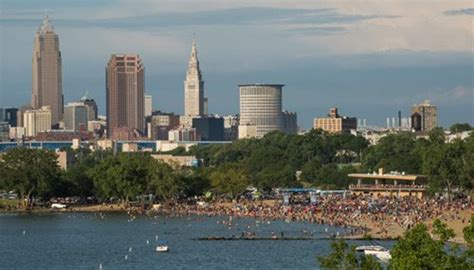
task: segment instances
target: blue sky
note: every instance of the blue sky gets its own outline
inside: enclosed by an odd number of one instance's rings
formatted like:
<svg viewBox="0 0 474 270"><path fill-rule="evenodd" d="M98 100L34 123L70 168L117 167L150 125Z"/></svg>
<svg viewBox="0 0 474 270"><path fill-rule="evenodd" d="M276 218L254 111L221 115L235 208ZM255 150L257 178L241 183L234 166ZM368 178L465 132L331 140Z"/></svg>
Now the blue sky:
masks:
<svg viewBox="0 0 474 270"><path fill-rule="evenodd" d="M208 0L67 1L59 0L30 1L0 0L0 106L19 106L30 102L31 88L31 60L34 35L47 9L60 39L63 62L63 89L66 102L78 99L88 90L89 96L98 100L101 113L105 112L105 66L111 53L133 52L140 55L145 65L146 90L153 95L154 107L166 111L183 113L183 84L193 33L197 36L198 53L205 82L205 92L209 99L209 112L224 114L238 113L239 108L237 84L257 82L286 84L284 91L284 108L298 113L298 123L304 128L310 128L313 117L325 115L329 107L338 106L341 113L367 119L368 123L384 125L386 117L396 116L398 109L406 116L412 104L428 99L438 106L440 123L446 127L456 122L474 123L474 36L473 28L474 8L471 1L316 1L242 0L238 1Z"/></svg>

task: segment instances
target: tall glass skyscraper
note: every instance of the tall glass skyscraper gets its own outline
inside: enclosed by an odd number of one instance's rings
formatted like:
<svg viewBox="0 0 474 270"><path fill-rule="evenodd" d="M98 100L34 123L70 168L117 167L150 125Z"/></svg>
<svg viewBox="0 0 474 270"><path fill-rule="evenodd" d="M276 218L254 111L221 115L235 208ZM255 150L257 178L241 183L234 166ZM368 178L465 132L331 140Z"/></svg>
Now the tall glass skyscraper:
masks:
<svg viewBox="0 0 474 270"><path fill-rule="evenodd" d="M59 42L58 35L55 33L54 28L50 21L48 16L46 16L34 37L34 47L32 61L32 107L37 110L43 106L49 106L51 110L51 122L53 127L58 125L63 116L63 104L62 81L62 66L61 53L59 49Z"/></svg>

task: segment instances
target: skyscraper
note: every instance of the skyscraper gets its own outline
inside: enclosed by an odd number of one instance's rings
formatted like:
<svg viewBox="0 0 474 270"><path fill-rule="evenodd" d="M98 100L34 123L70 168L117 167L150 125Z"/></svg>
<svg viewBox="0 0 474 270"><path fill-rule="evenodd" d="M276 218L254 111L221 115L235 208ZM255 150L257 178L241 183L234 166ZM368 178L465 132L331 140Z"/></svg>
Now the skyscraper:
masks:
<svg viewBox="0 0 474 270"><path fill-rule="evenodd" d="M152 114L152 96L150 95L145 95L144 98L145 98L144 103L144 113L145 117L153 115Z"/></svg>
<svg viewBox="0 0 474 270"><path fill-rule="evenodd" d="M85 98L80 100L87 109L88 121L98 120L98 108L97 104L94 99Z"/></svg>
<svg viewBox="0 0 474 270"><path fill-rule="evenodd" d="M438 126L437 121L438 123L438 111L437 107L431 104L429 100L426 100L422 102L423 103L413 105L411 109L412 115L417 112L421 117L421 131L429 131Z"/></svg>
<svg viewBox="0 0 474 270"><path fill-rule="evenodd" d="M72 130L76 131L83 130L88 130L88 109L83 102L73 102L69 103L65 106L64 119L64 125L66 130Z"/></svg>
<svg viewBox="0 0 474 270"><path fill-rule="evenodd" d="M49 17L46 15L34 38L34 46L32 62L32 107L37 110L43 106L50 106L52 117L52 126L57 126L59 122L63 117L63 104L62 81L62 66L61 53L59 49L59 42L58 35L54 32L54 28L50 22Z"/></svg>
<svg viewBox="0 0 474 270"><path fill-rule="evenodd" d="M280 84L245 84L243 85L239 85L240 99L240 125L256 125L256 133L257 137L262 137L266 134L272 131L283 131L282 116L282 89L284 85Z"/></svg>
<svg viewBox="0 0 474 270"><path fill-rule="evenodd" d="M298 130L297 123L297 116L296 112L290 112L285 110L285 111L282 112L282 122L283 132L287 134L297 134Z"/></svg>
<svg viewBox="0 0 474 270"><path fill-rule="evenodd" d="M106 92L107 100L106 104L107 118L107 131L108 137L114 139L114 131L126 129L137 131L143 134L144 128L144 66L139 56L135 54L116 54L111 56L106 69Z"/></svg>
<svg viewBox="0 0 474 270"><path fill-rule="evenodd" d="M194 40L192 46L191 54L186 75L186 79L184 82L184 116L200 116L204 115L204 82L202 79L201 71L199 67L199 61L197 56L196 43Z"/></svg>

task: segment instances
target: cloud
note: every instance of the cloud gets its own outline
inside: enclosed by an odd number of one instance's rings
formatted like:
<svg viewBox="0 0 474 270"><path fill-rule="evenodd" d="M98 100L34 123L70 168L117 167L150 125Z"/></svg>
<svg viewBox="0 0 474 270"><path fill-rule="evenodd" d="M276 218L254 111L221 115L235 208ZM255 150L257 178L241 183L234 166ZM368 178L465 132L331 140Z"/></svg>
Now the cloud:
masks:
<svg viewBox="0 0 474 270"><path fill-rule="evenodd" d="M347 31L347 28L342 26L318 26L315 25L311 26L301 27L297 27L289 28L288 31L290 32L301 33L311 35L328 35L340 33Z"/></svg>
<svg viewBox="0 0 474 270"><path fill-rule="evenodd" d="M472 106L474 99L474 85L456 85L458 86L447 88L439 87L428 90L428 89L416 91L416 94L410 98L406 97L400 99L406 102L406 101L410 100L412 103L416 103L421 100L427 99L431 100L435 104L446 106L468 105Z"/></svg>
<svg viewBox="0 0 474 270"><path fill-rule="evenodd" d="M461 99L468 98L470 97L472 99L474 95L474 88L469 89L463 86L458 86L454 88L449 90L448 92L448 96L449 96L453 99Z"/></svg>
<svg viewBox="0 0 474 270"><path fill-rule="evenodd" d="M99 19L93 19L87 18L82 20L77 18L72 19L62 18L54 20L66 26L76 26L78 27L91 26L111 28L141 29L149 27L175 27L217 25L249 25L272 24L317 24L340 23L349 23L373 19L392 18L398 18L398 16L389 15L359 14L346 14L332 8L310 9L282 8L258 7L244 7L240 8L236 8L190 12L159 12L143 15L131 15L113 18ZM32 18L10 16L0 20L1 23L13 24L18 23L30 23Z"/></svg>
<svg viewBox="0 0 474 270"><path fill-rule="evenodd" d="M448 10L443 12L444 15L452 16L463 15L474 16L474 8L462 8L464 9L460 9Z"/></svg>

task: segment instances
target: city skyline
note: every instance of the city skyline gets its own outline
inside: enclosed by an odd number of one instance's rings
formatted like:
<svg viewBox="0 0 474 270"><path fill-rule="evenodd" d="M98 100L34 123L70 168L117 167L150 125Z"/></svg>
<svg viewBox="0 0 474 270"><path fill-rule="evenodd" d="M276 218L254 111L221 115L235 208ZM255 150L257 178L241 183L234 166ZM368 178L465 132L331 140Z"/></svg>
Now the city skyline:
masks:
<svg viewBox="0 0 474 270"><path fill-rule="evenodd" d="M425 4L408 5L402 0L399 5L387 3L366 7L360 3L348 4L320 2L313 4L298 1L291 7L283 2L262 1L257 3L231 1L214 8L192 10L193 5L186 7L165 1L160 10L151 2L143 1L140 7L127 11L130 4L119 2L116 7L85 1L81 4L66 4L47 1L43 3L17 3L7 1L2 3L3 57L5 64L1 66L0 105L19 107L27 102L31 58L26 55L31 49L31 38L43 16L44 7L55 6L50 12L57 32L61 37L61 49L63 56L63 77L65 102L78 100L84 89L91 89L91 97L98 101L100 114L105 114L105 102L103 64L112 53L132 51L140 54L147 67L147 89L154 98L155 109L179 113L183 111L183 99L182 86L192 33L196 32L200 44L201 68L206 72L206 95L209 99L209 112L225 115L238 112L238 83L283 83L287 85L284 107L298 113L299 125L306 129L310 127L314 117L325 114L328 107L336 106L353 116L368 119L369 124L384 126L386 118L401 109L404 116L409 115L411 105L428 99L439 108L439 122L444 128L456 122L473 122L473 96L472 29L465 24L472 18L473 10L469 2ZM74 47L85 38L85 28L97 38L78 48ZM338 46L328 46L329 41L338 41ZM350 39L355 46L343 46ZM434 28L441 35L433 35ZM423 42L425 35L431 38ZM230 46L241 40L238 46ZM22 5L32 6L25 10ZM388 33L394 37L385 38Z"/></svg>

